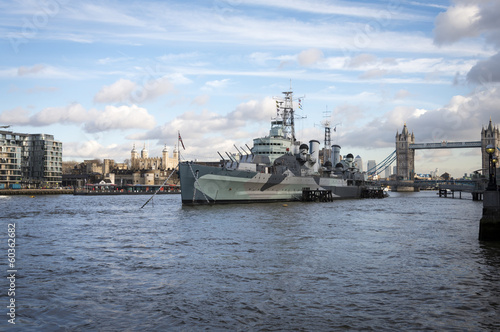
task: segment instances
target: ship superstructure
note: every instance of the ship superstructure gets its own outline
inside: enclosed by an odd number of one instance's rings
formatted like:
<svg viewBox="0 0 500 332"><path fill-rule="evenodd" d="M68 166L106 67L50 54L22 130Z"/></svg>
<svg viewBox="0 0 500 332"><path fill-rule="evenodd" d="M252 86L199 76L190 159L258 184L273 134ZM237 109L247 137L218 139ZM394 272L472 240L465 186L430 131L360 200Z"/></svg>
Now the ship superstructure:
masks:
<svg viewBox="0 0 500 332"><path fill-rule="evenodd" d="M253 141L252 155L259 156L261 161L265 160L265 158L269 158L267 162L271 164L279 157L290 152L294 149L293 147L296 143L294 125L293 93L291 91L283 92L285 96L283 100L276 100L276 117L271 122L271 127L268 135L264 137L256 138Z"/></svg>

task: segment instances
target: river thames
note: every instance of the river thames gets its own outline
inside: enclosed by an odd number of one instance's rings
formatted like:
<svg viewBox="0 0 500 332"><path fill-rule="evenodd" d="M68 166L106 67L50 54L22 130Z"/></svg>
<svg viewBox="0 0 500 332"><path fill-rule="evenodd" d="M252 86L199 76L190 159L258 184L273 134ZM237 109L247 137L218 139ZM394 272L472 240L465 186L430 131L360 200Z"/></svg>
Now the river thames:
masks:
<svg viewBox="0 0 500 332"><path fill-rule="evenodd" d="M416 193L393 193L386 199L347 200L324 203L261 204L182 207L179 194L158 196L143 209L139 209L150 196L5 196L0 197L2 229L3 273L0 296L3 312L0 330L39 331L194 331L204 330L225 331L449 330L464 331L500 331L500 244L478 242L478 230L483 204L467 199L438 198L435 192ZM15 264L8 266L8 238L15 237ZM9 294L9 272L15 270L15 294ZM15 325L9 323L9 306L13 298L15 303ZM15 225L15 232L8 231L9 224Z"/></svg>

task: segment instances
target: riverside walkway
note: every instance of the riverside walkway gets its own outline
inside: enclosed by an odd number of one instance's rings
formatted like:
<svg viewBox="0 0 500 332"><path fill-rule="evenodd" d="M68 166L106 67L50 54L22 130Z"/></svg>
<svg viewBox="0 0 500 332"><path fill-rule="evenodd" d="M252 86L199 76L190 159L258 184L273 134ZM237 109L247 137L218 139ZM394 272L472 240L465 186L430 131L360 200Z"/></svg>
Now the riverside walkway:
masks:
<svg viewBox="0 0 500 332"><path fill-rule="evenodd" d="M69 194L73 194L73 189L1 189L0 192L0 196L7 195L26 195L30 196L41 195L52 195Z"/></svg>

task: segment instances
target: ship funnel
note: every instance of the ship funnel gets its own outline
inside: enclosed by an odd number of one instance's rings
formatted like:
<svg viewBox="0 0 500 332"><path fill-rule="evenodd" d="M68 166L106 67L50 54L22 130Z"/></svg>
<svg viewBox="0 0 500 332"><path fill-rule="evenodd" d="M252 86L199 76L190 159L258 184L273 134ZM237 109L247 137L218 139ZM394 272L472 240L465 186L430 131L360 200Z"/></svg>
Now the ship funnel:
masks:
<svg viewBox="0 0 500 332"><path fill-rule="evenodd" d="M332 145L332 165L337 165L339 162L340 164L340 151L341 147L338 145Z"/></svg>
<svg viewBox="0 0 500 332"><path fill-rule="evenodd" d="M316 140L310 140L309 143L310 147L309 151L310 151L311 162L313 162L313 170L314 172L318 172L319 168L319 158L320 142Z"/></svg>

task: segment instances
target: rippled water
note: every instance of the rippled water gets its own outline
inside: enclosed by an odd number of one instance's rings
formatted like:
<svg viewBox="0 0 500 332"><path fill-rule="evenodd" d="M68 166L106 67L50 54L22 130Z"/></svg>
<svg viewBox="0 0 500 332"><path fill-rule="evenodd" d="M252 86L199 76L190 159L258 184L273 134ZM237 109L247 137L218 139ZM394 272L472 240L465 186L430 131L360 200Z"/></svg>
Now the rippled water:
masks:
<svg viewBox="0 0 500 332"><path fill-rule="evenodd" d="M17 264L16 295L16 328L23 331L93 330L110 331L162 330L175 331L222 330L239 331L434 330L487 331L500 329L500 246L477 241L483 203L466 200L438 198L434 191L408 194L391 193L391 197L381 200L349 200L326 203L259 204L191 207L181 207L179 195L156 196L153 204L140 209L149 196L126 196L88 197L76 196L0 197L2 250L7 258L7 223L16 223ZM8 303L6 278L2 278L0 300L4 308ZM0 328L12 327L4 313ZM3 275L7 275L7 265L2 263Z"/></svg>

